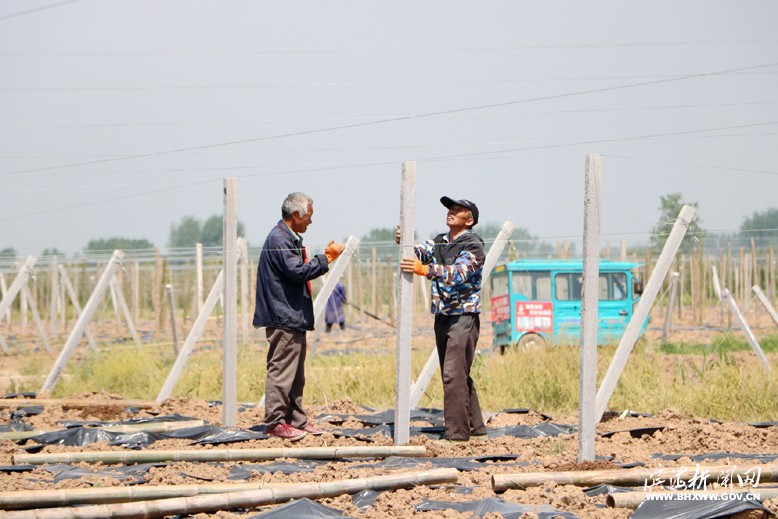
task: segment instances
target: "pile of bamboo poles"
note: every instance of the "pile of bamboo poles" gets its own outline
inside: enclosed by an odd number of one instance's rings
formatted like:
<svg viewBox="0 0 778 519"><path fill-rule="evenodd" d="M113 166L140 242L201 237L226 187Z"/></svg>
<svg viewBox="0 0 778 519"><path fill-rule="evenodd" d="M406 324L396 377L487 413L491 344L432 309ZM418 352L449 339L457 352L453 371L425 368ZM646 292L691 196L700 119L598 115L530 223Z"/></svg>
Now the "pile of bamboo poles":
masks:
<svg viewBox="0 0 778 519"><path fill-rule="evenodd" d="M510 489L523 489L542 485L552 481L562 485L572 485L585 487L603 484L640 488L641 491L610 493L606 496L606 503L611 507L637 508L649 495L671 495L682 499L688 494L718 494L757 493L762 500L778 498L778 488L760 488L758 484L778 481L778 464L741 466L730 465L718 466L709 466L697 465L692 468L677 467L659 468L643 468L579 471L572 471L502 474L492 475L492 488L497 494ZM750 481L753 486L741 487L739 482L737 488L712 490L684 489L667 491L659 485L650 485L651 491L643 491L648 484L661 481L667 484L675 480L679 484L689 483L694 477L708 474L712 477L718 474L726 474L733 481ZM715 481L706 479L706 486ZM759 474L754 481L754 474Z"/></svg>
<svg viewBox="0 0 778 519"><path fill-rule="evenodd" d="M265 488L208 494L202 493L188 497L172 497L161 499L113 504L97 504L68 508L39 509L7 512L0 512L0 519L53 519L152 518L172 515L195 514L249 508L280 503L302 498L317 499L357 493L364 490L388 490L418 486L457 482L458 473L457 469L449 468L409 473L317 483L307 483L282 487Z"/></svg>

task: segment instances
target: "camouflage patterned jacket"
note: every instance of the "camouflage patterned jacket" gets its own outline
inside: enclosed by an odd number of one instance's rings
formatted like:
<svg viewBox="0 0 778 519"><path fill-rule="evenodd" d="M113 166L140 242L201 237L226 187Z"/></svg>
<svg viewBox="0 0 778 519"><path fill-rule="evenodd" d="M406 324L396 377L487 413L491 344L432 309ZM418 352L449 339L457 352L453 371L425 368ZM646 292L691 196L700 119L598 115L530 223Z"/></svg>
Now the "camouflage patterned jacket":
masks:
<svg viewBox="0 0 778 519"><path fill-rule="evenodd" d="M480 296L482 277L482 269L485 258L482 239L475 233L468 230L456 238L453 242L449 242L448 233L441 234L430 240L416 246L415 253L422 263L429 265L428 279L432 280L431 295L431 310L432 314L459 315L467 313L480 313Z"/></svg>

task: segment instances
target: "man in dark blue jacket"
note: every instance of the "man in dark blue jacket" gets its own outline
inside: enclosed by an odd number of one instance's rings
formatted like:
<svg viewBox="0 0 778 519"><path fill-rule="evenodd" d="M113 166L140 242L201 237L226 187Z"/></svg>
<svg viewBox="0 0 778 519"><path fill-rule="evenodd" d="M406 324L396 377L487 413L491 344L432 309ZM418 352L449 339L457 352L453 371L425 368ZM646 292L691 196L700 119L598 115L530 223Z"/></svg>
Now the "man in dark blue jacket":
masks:
<svg viewBox="0 0 778 519"><path fill-rule="evenodd" d="M308 260L301 236L312 222L313 202L307 195L297 192L288 195L282 205L282 218L268 234L260 255L257 275L256 304L253 322L254 327L266 327L266 336L270 344L267 356L267 376L265 390L265 421L267 434L294 441L299 440L308 433L316 435L324 433L308 421L302 402L305 381L304 366L306 351L306 332L314 329L314 319L310 280L321 276L328 271L330 265L343 251L344 245L329 241L324 254L319 254Z"/></svg>

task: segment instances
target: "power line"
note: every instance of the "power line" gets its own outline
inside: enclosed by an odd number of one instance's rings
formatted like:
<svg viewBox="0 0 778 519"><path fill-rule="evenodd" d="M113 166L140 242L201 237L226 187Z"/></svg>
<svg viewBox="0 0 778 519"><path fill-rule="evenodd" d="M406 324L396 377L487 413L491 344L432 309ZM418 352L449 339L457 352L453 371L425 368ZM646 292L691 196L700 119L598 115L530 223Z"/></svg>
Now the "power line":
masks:
<svg viewBox="0 0 778 519"><path fill-rule="evenodd" d="M650 42L615 43L598 42L590 43L549 44L539 44L491 47L411 48L396 48L372 49L368 48L336 49L257 50L239 51L161 51L155 52L133 51L76 52L42 53L1 52L0 57L33 57L42 58L65 57L160 57L229 56L292 55L363 54L395 54L489 52L584 49L615 48L628 48L662 46L728 45L757 44L772 44L778 41L773 39L740 39L738 40L685 40L665 42L660 41Z"/></svg>
<svg viewBox="0 0 778 519"><path fill-rule="evenodd" d="M329 122L342 121L360 121L391 120L404 117L413 117L407 114L387 116L370 116L319 118L280 119L231 120L219 121L187 121L175 122L171 121L126 123L36 124L0 124L0 128L30 128L34 129L128 127L159 126L209 126L277 123ZM652 110L709 108L714 107L731 107L765 105L776 104L778 101L753 101L749 102L664 105L628 107L571 109L559 110L543 110L471 113L443 114L436 117L447 118L504 116L517 115L531 115L603 112L639 111Z"/></svg>
<svg viewBox="0 0 778 519"><path fill-rule="evenodd" d="M0 16L0 21L9 19L41 11L50 9L77 2L78 0L67 0L58 3L31 9L14 13L7 15Z"/></svg>
<svg viewBox="0 0 778 519"><path fill-rule="evenodd" d="M89 86L85 85L75 86L44 86L0 87L0 92L32 92L75 91L163 91L186 90L237 90L260 89L293 88L330 88L353 87L384 87L446 85L507 84L541 82L630 80L635 79L676 79L688 77L685 75L628 75L626 76L543 78L460 80L415 81L331 82L297 83L232 84L212 85L141 85L129 86L123 85L115 86L101 85ZM745 72L726 74L730 76L761 75L769 75L778 74L778 71L762 71L758 72Z"/></svg>
<svg viewBox="0 0 778 519"><path fill-rule="evenodd" d="M747 172L764 174L769 175L778 175L778 172L765 170L736 168L717 165L710 165L678 162L672 161L667 161L656 159L632 157L620 155L612 155L608 154L609 158L617 158L645 162L649 162L672 165L693 167L709 169L717 169L727 171Z"/></svg>
<svg viewBox="0 0 778 519"><path fill-rule="evenodd" d="M560 99L569 97L620 90L697 78L716 76L730 73L776 66L778 62L713 72L693 74L677 78L655 80L637 83L544 96L504 102L487 104L441 111L429 112L411 116L349 124L325 128L286 133L270 136L246 139L154 152L105 159L16 171L3 174L3 176L9 176L70 167L141 158L240 144L252 143L287 137L307 135L345 129L349 129L392 122L425 118L448 114L507 106L544 100Z"/></svg>

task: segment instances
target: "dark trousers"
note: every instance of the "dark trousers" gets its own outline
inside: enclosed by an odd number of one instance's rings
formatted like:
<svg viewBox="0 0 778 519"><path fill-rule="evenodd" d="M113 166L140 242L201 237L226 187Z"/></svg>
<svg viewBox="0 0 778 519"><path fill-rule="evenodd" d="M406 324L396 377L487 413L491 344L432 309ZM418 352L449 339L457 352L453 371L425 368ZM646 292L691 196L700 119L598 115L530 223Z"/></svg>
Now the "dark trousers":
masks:
<svg viewBox="0 0 778 519"><path fill-rule="evenodd" d="M441 369L444 394L444 411L445 429L444 438L454 440L468 440L471 434L481 435L486 433L486 427L484 423L478 398L470 372L480 331L480 319L478 314L451 315L436 315L434 326L437 350Z"/></svg>
<svg viewBox="0 0 778 519"><path fill-rule="evenodd" d="M267 375L265 389L265 422L267 430L281 422L299 428L304 427L308 420L307 415L302 406L303 391L305 384L304 364L306 355L306 332L297 330L287 330L275 328L266 328L266 336L271 345L267 355Z"/></svg>

